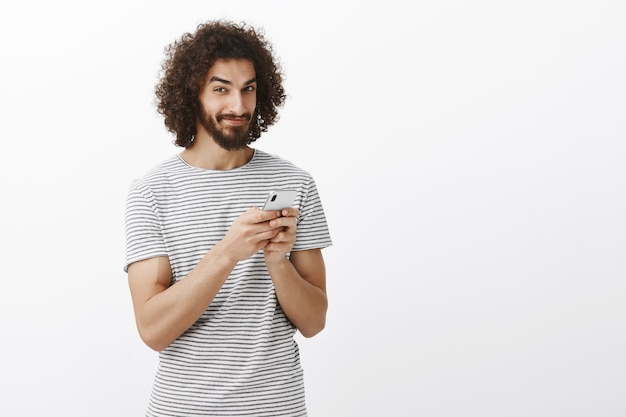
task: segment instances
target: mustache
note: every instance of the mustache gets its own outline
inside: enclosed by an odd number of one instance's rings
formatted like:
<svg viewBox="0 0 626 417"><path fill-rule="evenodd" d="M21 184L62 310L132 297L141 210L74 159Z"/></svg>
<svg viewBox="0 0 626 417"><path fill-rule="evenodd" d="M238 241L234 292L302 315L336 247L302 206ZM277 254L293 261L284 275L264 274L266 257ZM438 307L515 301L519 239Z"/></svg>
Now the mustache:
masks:
<svg viewBox="0 0 626 417"><path fill-rule="evenodd" d="M251 115L250 113L246 113L239 115L234 114L230 113L231 114L221 114L216 116L217 121L221 121L225 118L232 119L243 119L248 121L251 120Z"/></svg>

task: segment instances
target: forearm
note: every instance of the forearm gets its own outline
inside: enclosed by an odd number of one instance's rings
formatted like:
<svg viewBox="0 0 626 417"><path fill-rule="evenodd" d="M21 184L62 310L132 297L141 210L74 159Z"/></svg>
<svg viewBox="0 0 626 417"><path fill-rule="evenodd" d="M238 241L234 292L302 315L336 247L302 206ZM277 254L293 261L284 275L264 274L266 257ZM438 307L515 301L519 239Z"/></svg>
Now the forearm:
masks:
<svg viewBox="0 0 626 417"><path fill-rule="evenodd" d="M177 338L193 325L206 310L230 274L236 263L223 256L215 248L210 251L203 258L186 277L175 284L156 294L146 301L137 315L140 334L145 343L153 349L159 351L164 349Z"/></svg>
<svg viewBox="0 0 626 417"><path fill-rule="evenodd" d="M291 262L285 258L278 262L268 264L267 266L274 285L277 297L282 309L291 322L295 325L303 336L307 337L311 337L317 334L325 327L326 315L328 305L327 296L324 290L310 283L301 276Z"/></svg>
<svg viewBox="0 0 626 417"><path fill-rule="evenodd" d="M136 262L129 266L129 283L133 301L138 330L144 342L154 350L162 350L192 326L210 305L238 262L251 256L267 245L268 241L276 236L282 225L270 225L271 221L277 218L280 213L272 211L263 211L257 208L251 208L235 219L226 235L206 254L188 275L174 285L170 285L172 276L171 266L167 257L163 256Z"/></svg>

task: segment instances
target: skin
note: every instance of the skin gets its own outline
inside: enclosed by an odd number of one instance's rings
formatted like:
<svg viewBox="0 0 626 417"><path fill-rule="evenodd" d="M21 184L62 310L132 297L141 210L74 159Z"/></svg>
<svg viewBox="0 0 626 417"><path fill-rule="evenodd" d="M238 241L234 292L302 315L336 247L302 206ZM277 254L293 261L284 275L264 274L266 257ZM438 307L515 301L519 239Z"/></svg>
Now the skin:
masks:
<svg viewBox="0 0 626 417"><path fill-rule="evenodd" d="M185 278L170 286L172 275L169 259L165 257L155 257L131 264L128 269L128 278L137 327L142 340L152 349L160 352L193 325L209 306L238 262L251 256L261 249L280 304L287 317L305 337L313 337L324 328L328 303L324 260L320 249L293 251L287 259L295 241L297 209L289 208L278 211L265 211L252 207L237 218L221 241L208 252ZM248 113L254 115L256 100L255 69L249 60L217 60L208 72L207 81L199 97L206 112L226 136L235 136L234 131L250 123L239 116ZM226 150L216 143L210 133L197 121L197 132L193 145L182 152L181 156L190 165L206 169L227 170L242 166L252 158L254 150L246 146L235 150ZM234 115L218 122L216 115Z"/></svg>

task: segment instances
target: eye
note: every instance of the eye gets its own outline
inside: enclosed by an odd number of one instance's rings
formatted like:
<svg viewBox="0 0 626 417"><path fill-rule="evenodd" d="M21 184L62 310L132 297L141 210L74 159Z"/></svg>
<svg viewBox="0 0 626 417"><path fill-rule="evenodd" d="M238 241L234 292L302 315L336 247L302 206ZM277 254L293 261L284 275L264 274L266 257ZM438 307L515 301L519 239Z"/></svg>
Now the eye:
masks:
<svg viewBox="0 0 626 417"><path fill-rule="evenodd" d="M244 91L247 92L251 92L256 90L256 87L254 86L248 86L244 88Z"/></svg>
<svg viewBox="0 0 626 417"><path fill-rule="evenodd" d="M226 92L226 88L222 87L217 87L212 91L219 93L221 93Z"/></svg>

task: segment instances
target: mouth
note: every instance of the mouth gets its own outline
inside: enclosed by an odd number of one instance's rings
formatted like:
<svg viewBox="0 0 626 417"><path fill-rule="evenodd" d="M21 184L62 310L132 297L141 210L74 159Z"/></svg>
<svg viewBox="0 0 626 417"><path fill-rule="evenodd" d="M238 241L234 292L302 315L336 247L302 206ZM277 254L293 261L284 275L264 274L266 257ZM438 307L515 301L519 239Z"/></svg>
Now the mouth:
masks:
<svg viewBox="0 0 626 417"><path fill-rule="evenodd" d="M229 114L225 115L221 115L217 116L218 122L223 122L228 125L233 126L240 126L244 125L248 123L250 119L250 115L246 114L239 116Z"/></svg>

